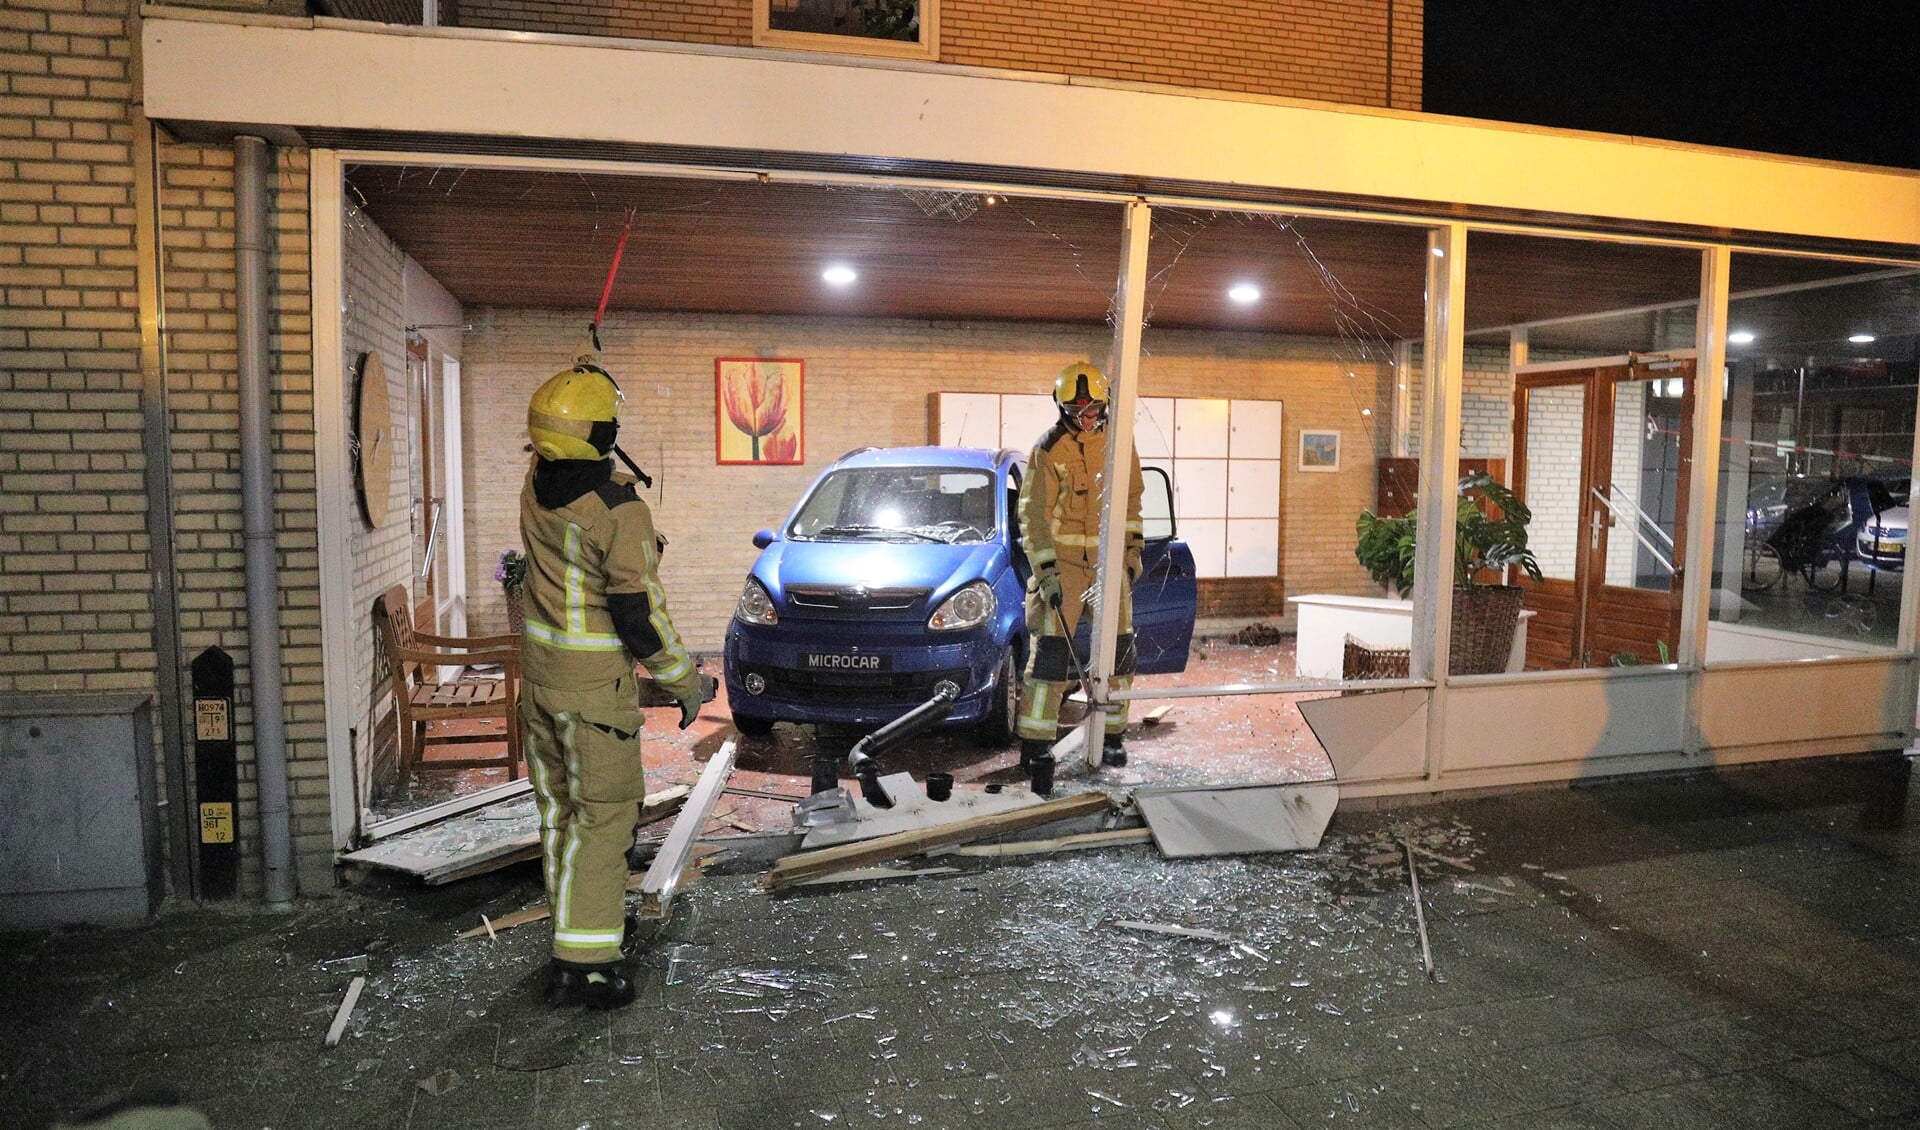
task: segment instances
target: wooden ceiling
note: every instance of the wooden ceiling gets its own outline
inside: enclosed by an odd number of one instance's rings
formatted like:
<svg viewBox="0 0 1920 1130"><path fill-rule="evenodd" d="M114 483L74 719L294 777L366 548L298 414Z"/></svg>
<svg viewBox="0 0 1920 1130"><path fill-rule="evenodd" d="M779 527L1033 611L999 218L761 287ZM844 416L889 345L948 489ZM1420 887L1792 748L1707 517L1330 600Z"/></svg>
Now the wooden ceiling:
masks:
<svg viewBox="0 0 1920 1130"><path fill-rule="evenodd" d="M623 227L633 224L609 307L619 310L1084 322L1104 322L1118 274L1121 210L1118 204L1049 198L595 174L361 164L348 169L348 198L466 306L576 310L591 317ZM1155 210L1147 298L1150 326L1393 339L1419 336L1423 324L1426 235L1421 226L1162 207ZM1682 248L1478 232L1470 237L1466 314L1469 331L1696 299L1700 255ZM1736 293L1872 272L1873 267L1793 256L1736 255L1732 285ZM1902 318L1908 334L1920 320L1912 279L1902 286L1853 295L1796 335L1825 334L1871 305L1884 318ZM821 271L836 262L858 271L856 283L839 289L822 282ZM1227 301L1226 290L1240 281L1259 286L1263 297L1247 307ZM1785 305L1805 312L1817 303L1801 292Z"/></svg>

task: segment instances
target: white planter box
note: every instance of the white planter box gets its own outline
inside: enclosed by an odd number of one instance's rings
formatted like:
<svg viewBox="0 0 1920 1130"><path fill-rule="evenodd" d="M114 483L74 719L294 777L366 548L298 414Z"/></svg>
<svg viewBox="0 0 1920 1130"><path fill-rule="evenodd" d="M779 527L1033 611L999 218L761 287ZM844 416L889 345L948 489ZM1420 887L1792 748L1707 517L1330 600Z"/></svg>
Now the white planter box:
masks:
<svg viewBox="0 0 1920 1130"><path fill-rule="evenodd" d="M1342 677L1345 638L1348 634L1372 648L1410 648L1412 632L1412 603L1407 600L1327 594L1311 594L1288 599L1297 606L1296 675L1301 678L1338 679ZM1533 610L1522 610L1505 670L1513 673L1524 669L1527 622L1534 614Z"/></svg>

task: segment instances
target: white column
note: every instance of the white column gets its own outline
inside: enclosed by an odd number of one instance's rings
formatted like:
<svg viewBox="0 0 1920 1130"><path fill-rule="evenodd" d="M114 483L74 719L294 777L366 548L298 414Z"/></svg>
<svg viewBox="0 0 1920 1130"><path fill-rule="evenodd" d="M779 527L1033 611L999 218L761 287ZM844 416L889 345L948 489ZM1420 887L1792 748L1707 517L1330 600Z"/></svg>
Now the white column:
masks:
<svg viewBox="0 0 1920 1130"><path fill-rule="evenodd" d="M1126 517L1131 477L1125 470L1130 467L1138 389L1151 218L1151 207L1136 199L1125 206L1113 345L1107 369L1110 382L1109 436L1102 494L1097 583L1104 594L1113 586L1125 586ZM1083 748L1088 766L1097 766L1100 762L1106 706L1117 649L1119 601L1103 599L1092 629L1091 650L1094 708L1088 711Z"/></svg>
<svg viewBox="0 0 1920 1130"><path fill-rule="evenodd" d="M1421 471L1416 512L1418 516L1410 676L1433 681L1427 724L1426 775L1430 779L1437 775L1445 731L1445 710L1451 618L1451 602L1463 376L1463 329L1460 318L1464 295L1467 235L1465 225L1456 223L1430 229L1428 243Z"/></svg>

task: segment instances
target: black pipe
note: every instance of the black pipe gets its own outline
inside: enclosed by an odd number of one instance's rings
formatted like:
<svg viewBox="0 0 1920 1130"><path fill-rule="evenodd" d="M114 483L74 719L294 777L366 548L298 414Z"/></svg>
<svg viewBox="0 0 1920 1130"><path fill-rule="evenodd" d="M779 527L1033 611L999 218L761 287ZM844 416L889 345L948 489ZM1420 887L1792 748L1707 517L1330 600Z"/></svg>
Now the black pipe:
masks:
<svg viewBox="0 0 1920 1130"><path fill-rule="evenodd" d="M851 749L848 756L853 772L860 782L863 795L871 805L883 808L892 807L893 801L878 784L879 768L874 756L924 732L949 714L958 696L958 687L952 681L942 680L928 700L859 740ZM816 787L819 774L816 767Z"/></svg>

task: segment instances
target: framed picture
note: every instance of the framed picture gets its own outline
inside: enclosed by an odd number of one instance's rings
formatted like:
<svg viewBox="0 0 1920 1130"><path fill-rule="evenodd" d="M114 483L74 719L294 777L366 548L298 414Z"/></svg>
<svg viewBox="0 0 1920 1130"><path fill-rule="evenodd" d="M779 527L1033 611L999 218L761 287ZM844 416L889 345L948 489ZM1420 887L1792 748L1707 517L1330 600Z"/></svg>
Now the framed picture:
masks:
<svg viewBox="0 0 1920 1130"><path fill-rule="evenodd" d="M796 359L752 358L716 358L716 457L718 464L803 464L803 361Z"/></svg>
<svg viewBox="0 0 1920 1130"><path fill-rule="evenodd" d="M1312 430L1302 429L1300 437L1299 470L1310 472L1338 472L1340 464L1340 432L1336 430Z"/></svg>

